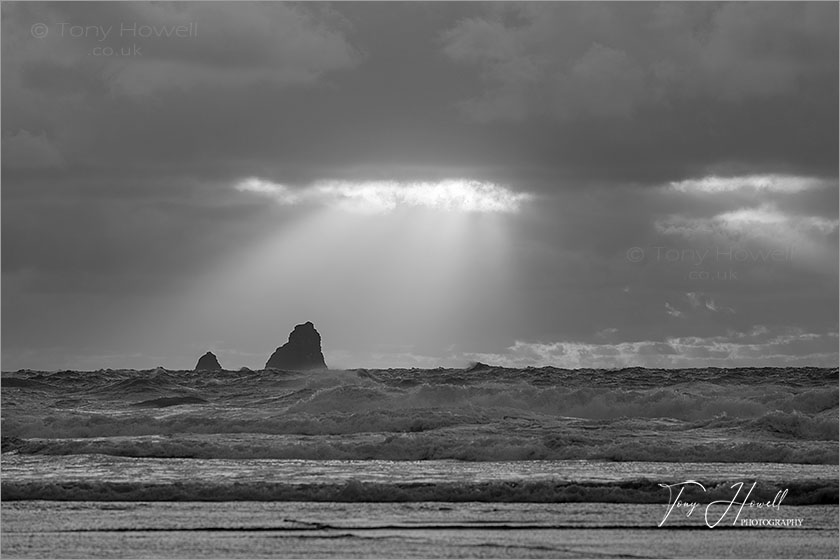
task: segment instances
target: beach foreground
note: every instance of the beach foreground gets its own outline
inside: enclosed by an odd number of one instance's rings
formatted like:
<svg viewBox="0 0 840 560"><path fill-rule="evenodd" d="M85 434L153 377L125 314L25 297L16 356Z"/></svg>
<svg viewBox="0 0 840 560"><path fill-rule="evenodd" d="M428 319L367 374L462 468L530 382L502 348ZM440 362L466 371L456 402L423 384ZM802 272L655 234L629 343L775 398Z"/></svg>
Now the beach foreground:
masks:
<svg viewBox="0 0 840 560"><path fill-rule="evenodd" d="M448 557L569 558L573 557L798 558L836 558L838 554L838 506L802 506L785 508L785 515L802 519L802 526L793 528L745 528L729 525L708 529L698 518L669 518L665 527L656 527L665 512L664 505L591 503L579 504L463 503L427 502L414 503L208 502L79 502L25 501L4 503L2 519L2 556L38 558L50 557L125 557L289 557L304 558L327 557Z"/></svg>

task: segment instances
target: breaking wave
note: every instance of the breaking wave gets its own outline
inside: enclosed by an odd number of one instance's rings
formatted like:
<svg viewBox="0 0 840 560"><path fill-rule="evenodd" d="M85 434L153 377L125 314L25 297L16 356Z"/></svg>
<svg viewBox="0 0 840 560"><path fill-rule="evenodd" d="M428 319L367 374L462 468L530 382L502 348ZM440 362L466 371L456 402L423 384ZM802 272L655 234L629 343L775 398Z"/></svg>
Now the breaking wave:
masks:
<svg viewBox="0 0 840 560"><path fill-rule="evenodd" d="M534 440L520 440L513 436L488 436L459 440L452 434L393 434L370 437L279 437L211 438L146 436L132 437L34 439L4 438L3 450L27 454L51 455L102 454L121 457L193 458L210 459L264 459L353 460L378 459L400 461L435 460L490 461L555 460L591 460L665 462L712 462L727 463L760 462L814 464L833 464L837 462L838 446L821 442L793 443L743 441L734 443L720 442L697 443L620 441L606 443L597 439L588 440L581 436L548 435Z"/></svg>
<svg viewBox="0 0 840 560"><path fill-rule="evenodd" d="M183 482L172 484L152 484L140 482L54 482L50 481L2 483L3 500L147 501L294 501L339 502L516 502L535 503L596 502L619 503L663 503L663 490L658 481L636 479L613 482L514 481L510 480L469 483L383 483L352 480L336 484L237 483ZM815 479L776 483L762 490L761 486L749 497L756 501L772 501L777 487L788 489L784 505L836 504L838 500L838 481ZM707 493L699 494L688 488L683 497L686 501L697 499L707 503L713 500L732 500L733 492L730 480L706 484Z"/></svg>
<svg viewBox="0 0 840 560"><path fill-rule="evenodd" d="M44 455L101 454L136 457L354 459L420 460L425 459L457 459L471 461L551 459L604 459L612 461L838 463L838 375L836 369L802 368L658 370L564 370L553 368L505 369L482 365L467 369L330 371L311 373L268 371L177 372L160 369L143 371L119 370L47 372L21 371L2 377L3 451Z"/></svg>

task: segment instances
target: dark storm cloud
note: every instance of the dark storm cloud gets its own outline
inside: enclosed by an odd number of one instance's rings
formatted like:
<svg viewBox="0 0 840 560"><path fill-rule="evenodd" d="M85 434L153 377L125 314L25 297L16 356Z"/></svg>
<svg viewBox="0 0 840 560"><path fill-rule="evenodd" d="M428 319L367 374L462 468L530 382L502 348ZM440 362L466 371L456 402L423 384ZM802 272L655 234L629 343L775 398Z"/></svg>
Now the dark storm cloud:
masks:
<svg viewBox="0 0 840 560"><path fill-rule="evenodd" d="M644 179L696 174L719 165L834 174L837 166L837 5L814 3L678 3L656 4L580 3L525 3L490 6L486 15L464 19L445 33L444 51L452 60L481 72L485 87L460 103L465 114L479 122L510 122L555 121L554 126L547 126L534 144L553 147L555 158L582 169L582 175L601 174Z"/></svg>
<svg viewBox="0 0 840 560"><path fill-rule="evenodd" d="M831 48L836 31L836 8L815 3L673 3L628 5L600 3L527 3L492 6L488 16L466 19L445 34L445 53L456 61L479 65L492 88L484 95L464 103L465 110L479 120L519 120L533 114L569 119L592 116L627 116L646 105L659 105L693 97L714 98L731 101L800 93L802 85L826 85L836 71L836 61Z"/></svg>
<svg viewBox="0 0 840 560"><path fill-rule="evenodd" d="M307 180L356 168L360 174L399 172L412 166L480 170L504 168L510 175L534 180L532 188L551 189L556 178L651 182L697 175L714 168L834 174L837 158L837 116L836 5L826 3L798 5L782 3L649 5L551 3L502 5L357 5L219 4L161 5L122 3L100 8L86 4L7 6L5 12L4 138L14 150L29 149L35 159L86 163L99 166L151 164L261 170L279 180ZM144 56L112 59L87 55L94 46L134 42L115 35L121 25L173 26L198 23L199 37L143 40ZM58 36L61 22L114 28L108 38ZM29 36L32 21L49 24L50 36L39 41Z"/></svg>
<svg viewBox="0 0 840 560"><path fill-rule="evenodd" d="M217 3L165 4L138 3L88 4L4 4L4 139L12 145L31 143L30 135L58 150L68 162L102 167L178 161L210 161L230 147L242 144L245 152L254 144L247 141L250 127L263 116L278 113L277 92L289 88L310 86L329 73L354 68L362 56L344 37L344 20L325 6L300 6L280 3L226 4ZM161 30L189 29L183 36L137 38L131 30L142 27ZM95 49L110 48L119 51L130 46L142 49L138 56L100 56ZM39 39L32 36L32 25L44 24L48 36ZM254 142L271 139L261 138L257 128ZM15 165L19 158L10 158L6 165ZM234 150L229 157L236 157L241 150Z"/></svg>

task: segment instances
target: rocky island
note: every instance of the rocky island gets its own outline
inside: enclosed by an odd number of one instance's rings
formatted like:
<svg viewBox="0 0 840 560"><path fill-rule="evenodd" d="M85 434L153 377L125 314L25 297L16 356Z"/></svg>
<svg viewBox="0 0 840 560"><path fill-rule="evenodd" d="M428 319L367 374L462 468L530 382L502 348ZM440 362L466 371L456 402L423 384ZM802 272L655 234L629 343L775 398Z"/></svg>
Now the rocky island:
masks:
<svg viewBox="0 0 840 560"><path fill-rule="evenodd" d="M288 341L282 346L277 348L268 360L265 366L266 369L301 370L327 369L321 348L321 337L311 321L295 326L294 330L290 333Z"/></svg>
<svg viewBox="0 0 840 560"><path fill-rule="evenodd" d="M207 353L200 357L193 371L219 371L224 370L219 363L217 357L213 353L208 351Z"/></svg>

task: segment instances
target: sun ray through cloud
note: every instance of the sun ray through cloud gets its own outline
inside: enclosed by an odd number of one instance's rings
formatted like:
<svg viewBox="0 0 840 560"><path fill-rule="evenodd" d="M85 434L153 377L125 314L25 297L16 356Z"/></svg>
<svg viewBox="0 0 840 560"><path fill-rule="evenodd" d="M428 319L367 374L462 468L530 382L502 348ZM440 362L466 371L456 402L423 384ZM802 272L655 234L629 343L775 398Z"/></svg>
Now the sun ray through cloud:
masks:
<svg viewBox="0 0 840 560"><path fill-rule="evenodd" d="M522 204L533 197L527 193L519 193L494 183L465 179L448 179L437 181L343 181L333 180L319 181L305 187L293 189L285 185L258 178L250 177L236 183L235 190L249 192L269 197L281 204L292 205L307 203L336 207L351 212L371 214L392 212L398 208L426 208L443 211L493 213L516 213Z"/></svg>

